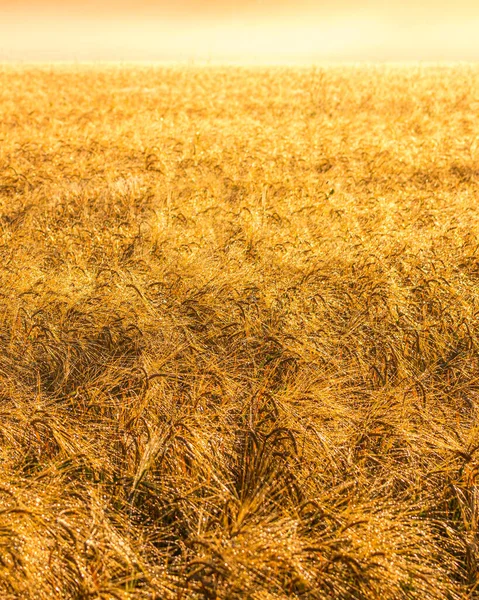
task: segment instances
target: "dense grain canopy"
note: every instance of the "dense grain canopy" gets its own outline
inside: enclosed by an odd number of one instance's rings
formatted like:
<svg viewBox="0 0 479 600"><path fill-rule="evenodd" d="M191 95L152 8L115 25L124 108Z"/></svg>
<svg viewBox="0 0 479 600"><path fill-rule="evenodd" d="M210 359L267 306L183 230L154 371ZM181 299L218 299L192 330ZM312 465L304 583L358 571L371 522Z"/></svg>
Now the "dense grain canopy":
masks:
<svg viewBox="0 0 479 600"><path fill-rule="evenodd" d="M478 68L244 69L3 67L0 80L0 598L31 600L95 598L341 599L432 600L471 598L477 588L479 296L478 130L479 76Z"/></svg>

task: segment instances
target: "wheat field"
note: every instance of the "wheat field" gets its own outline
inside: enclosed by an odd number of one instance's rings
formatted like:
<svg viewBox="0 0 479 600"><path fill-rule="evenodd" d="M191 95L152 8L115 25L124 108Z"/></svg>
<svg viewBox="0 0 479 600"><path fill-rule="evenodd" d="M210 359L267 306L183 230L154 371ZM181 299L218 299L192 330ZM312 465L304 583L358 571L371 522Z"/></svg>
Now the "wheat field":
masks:
<svg viewBox="0 0 479 600"><path fill-rule="evenodd" d="M479 69L478 65L334 66L312 68L101 66L0 66L0 596L3 600L92 599L313 599L450 600L479 598L479 210Z"/></svg>

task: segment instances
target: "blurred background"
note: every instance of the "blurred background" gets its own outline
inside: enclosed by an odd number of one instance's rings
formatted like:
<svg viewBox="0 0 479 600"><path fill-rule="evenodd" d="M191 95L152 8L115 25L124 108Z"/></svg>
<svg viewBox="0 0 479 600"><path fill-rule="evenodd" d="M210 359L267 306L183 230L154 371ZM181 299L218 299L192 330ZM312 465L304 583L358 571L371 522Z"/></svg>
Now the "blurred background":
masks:
<svg viewBox="0 0 479 600"><path fill-rule="evenodd" d="M434 61L479 60L479 0L436 1L390 0L338 0L327 2L306 0L110 0L0 0L0 61L174 61L206 63L308 63L322 61Z"/></svg>

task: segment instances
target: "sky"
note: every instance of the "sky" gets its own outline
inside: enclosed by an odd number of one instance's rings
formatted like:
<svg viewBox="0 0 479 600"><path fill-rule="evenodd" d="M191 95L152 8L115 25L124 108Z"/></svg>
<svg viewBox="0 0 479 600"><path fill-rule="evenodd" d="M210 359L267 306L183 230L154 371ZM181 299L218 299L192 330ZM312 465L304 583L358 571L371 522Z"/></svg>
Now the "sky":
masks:
<svg viewBox="0 0 479 600"><path fill-rule="evenodd" d="M61 61L154 61L260 63L307 63L325 61L479 61L479 0L364 0L135 0L0 0L0 61L44 62Z"/></svg>

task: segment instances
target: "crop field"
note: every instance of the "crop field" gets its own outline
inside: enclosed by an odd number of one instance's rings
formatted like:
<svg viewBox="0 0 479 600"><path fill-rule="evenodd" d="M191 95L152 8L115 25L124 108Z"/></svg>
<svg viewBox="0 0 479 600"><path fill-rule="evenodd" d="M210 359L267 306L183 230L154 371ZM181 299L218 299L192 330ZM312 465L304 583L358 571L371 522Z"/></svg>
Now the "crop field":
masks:
<svg viewBox="0 0 479 600"><path fill-rule="evenodd" d="M463 66L337 66L305 68L102 66L0 66L0 596L1 600L378 599L457 600L479 598L479 67Z"/></svg>

